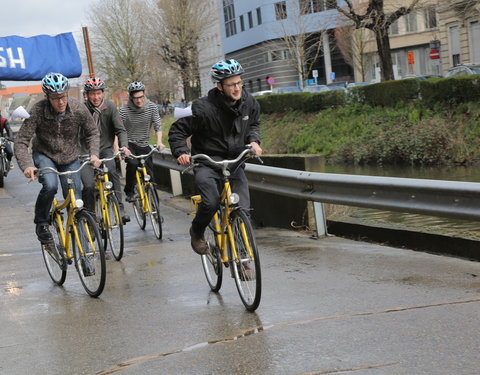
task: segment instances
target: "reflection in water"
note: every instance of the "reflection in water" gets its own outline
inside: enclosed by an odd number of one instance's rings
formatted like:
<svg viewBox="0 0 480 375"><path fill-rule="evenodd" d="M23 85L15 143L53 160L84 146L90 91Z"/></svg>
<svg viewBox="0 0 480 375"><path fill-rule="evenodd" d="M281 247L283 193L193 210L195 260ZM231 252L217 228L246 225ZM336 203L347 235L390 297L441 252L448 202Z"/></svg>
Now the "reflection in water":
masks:
<svg viewBox="0 0 480 375"><path fill-rule="evenodd" d="M344 220L358 222L368 225L377 225L430 233L454 237L476 240L480 240L480 227L477 222L462 220L435 217L413 214L335 205L329 205L327 212L327 218L333 220ZM343 165L325 165L322 172L374 176L428 179L473 182L480 182L480 166L446 166L442 167L426 166L365 166Z"/></svg>

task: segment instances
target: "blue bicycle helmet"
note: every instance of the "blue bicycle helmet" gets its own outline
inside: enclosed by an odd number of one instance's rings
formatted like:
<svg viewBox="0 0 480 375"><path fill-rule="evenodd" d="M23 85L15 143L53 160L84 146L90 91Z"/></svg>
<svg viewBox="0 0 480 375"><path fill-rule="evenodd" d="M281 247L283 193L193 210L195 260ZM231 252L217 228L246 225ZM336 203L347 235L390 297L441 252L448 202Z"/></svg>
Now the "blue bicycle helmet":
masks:
<svg viewBox="0 0 480 375"><path fill-rule="evenodd" d="M145 91L145 87L143 83L138 81L134 81L128 85L127 89L130 94L134 92L141 91Z"/></svg>
<svg viewBox="0 0 480 375"><path fill-rule="evenodd" d="M244 73L242 66L237 61L233 59L227 60L222 60L213 65L211 69L211 78L214 83L218 83L227 78Z"/></svg>
<svg viewBox="0 0 480 375"><path fill-rule="evenodd" d="M42 88L43 92L47 95L53 93L57 93L59 94L67 92L69 89L69 83L66 77L59 73L48 73L42 80Z"/></svg>

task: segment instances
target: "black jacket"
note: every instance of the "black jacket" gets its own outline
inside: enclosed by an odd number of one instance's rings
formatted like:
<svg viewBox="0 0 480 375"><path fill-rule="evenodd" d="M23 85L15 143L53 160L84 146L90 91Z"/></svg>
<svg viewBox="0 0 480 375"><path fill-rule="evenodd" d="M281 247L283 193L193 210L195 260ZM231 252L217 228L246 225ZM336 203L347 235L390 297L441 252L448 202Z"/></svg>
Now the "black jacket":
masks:
<svg viewBox="0 0 480 375"><path fill-rule="evenodd" d="M182 118L173 123L169 132L169 142L173 156L177 158L181 155L191 153L187 143L187 138L192 135L191 142L192 146L191 155L202 153L221 159L231 159L238 156L248 143L255 142L260 144L259 125L260 107L257 101L244 90L241 98L234 107L230 107L225 104L222 93L215 88L209 91L208 96L199 99L192 104L192 116Z"/></svg>

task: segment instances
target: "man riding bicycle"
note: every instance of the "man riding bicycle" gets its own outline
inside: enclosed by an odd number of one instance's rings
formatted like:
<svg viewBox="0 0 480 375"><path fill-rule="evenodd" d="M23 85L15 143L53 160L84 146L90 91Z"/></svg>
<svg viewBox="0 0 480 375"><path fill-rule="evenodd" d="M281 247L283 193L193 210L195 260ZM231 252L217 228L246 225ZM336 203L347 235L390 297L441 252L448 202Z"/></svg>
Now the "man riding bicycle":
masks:
<svg viewBox="0 0 480 375"><path fill-rule="evenodd" d="M5 130L7 142L5 144L5 150L7 155L7 159L9 163L10 169L13 168L13 164L12 160L13 152L10 142L12 142L14 139L13 133L11 128L7 119L0 114L0 136L4 138L4 130Z"/></svg>
<svg viewBox="0 0 480 375"><path fill-rule="evenodd" d="M81 166L78 157L80 155L79 136L80 130L83 130L91 160L97 167L101 164L98 159L99 149L99 141L98 130L91 115L83 103L73 98L68 98L69 83L67 78L59 73L49 73L42 79L42 89L46 97L34 105L29 118L24 121L15 139L14 150L18 165L26 177L32 180L36 179L36 168L51 167L61 172L75 170ZM48 225L51 206L58 188L58 182L57 175L53 173L45 173L38 178L43 185L38 195L35 207L34 223L36 224L36 234L41 243L49 242L53 238ZM79 173L72 176L75 186L76 198L81 199L81 183ZM65 179L61 177L64 198L67 194ZM32 155L30 156L29 149L30 141L32 141Z"/></svg>
<svg viewBox="0 0 480 375"><path fill-rule="evenodd" d="M88 78L84 85L84 91L86 99L85 104L89 111L92 115L99 130L100 142L100 158L111 158L114 154L114 149L115 139L118 139L118 147L124 151L127 156L131 153L128 148L128 142L127 133L114 103L105 99L105 82L99 78ZM94 204L95 178L93 168L84 168L81 172L83 187L82 195L85 206L89 210L94 211ZM119 203L123 224L125 224L130 221L130 217L125 214L122 196L120 177L116 169L115 160L105 162L106 166L107 164L109 177L113 184L114 191ZM88 149L82 137L81 142L81 150L82 154L88 154Z"/></svg>
<svg viewBox="0 0 480 375"><path fill-rule="evenodd" d="M178 163L182 165L190 165L190 150L192 155L203 153L209 155L215 160L234 159L244 150L246 144L250 144L256 155L260 156L262 152L260 145L259 123L260 107L257 101L244 90L241 75L244 71L240 64L234 59L218 61L211 69L211 77L216 86L208 92L207 96L199 99L192 104L192 116L182 118L173 123L169 132L169 142L173 156L177 158ZM199 161L199 165L194 169L195 183L202 197L202 201L190 228L191 246L195 252L201 255L207 253L207 244L204 238L204 232L215 213L219 208L219 194L218 187L222 177L221 170L214 169L211 165ZM247 180L242 166L229 176L232 184L232 190L240 195L240 206L247 211L250 207L250 200ZM191 136L191 151L186 140Z"/></svg>

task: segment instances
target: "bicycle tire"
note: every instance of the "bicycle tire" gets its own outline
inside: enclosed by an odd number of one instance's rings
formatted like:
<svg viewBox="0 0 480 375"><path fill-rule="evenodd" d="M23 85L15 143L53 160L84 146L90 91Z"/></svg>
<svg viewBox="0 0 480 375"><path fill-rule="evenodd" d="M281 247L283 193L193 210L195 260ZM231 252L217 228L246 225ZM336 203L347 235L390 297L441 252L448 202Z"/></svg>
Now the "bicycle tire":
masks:
<svg viewBox="0 0 480 375"><path fill-rule="evenodd" d="M53 239L51 242L41 245L42 249L42 253L45 264L50 277L55 284L59 286L63 285L66 279L67 269L67 265L64 253L63 247L60 240L59 229L57 221L54 218L50 227L52 233Z"/></svg>
<svg viewBox="0 0 480 375"><path fill-rule="evenodd" d="M118 261L123 257L124 249L124 237L123 224L120 212L120 208L118 200L114 192L110 192L107 196L107 200L108 214L109 221L106 225L106 230L108 242L111 251L115 259Z"/></svg>
<svg viewBox="0 0 480 375"><path fill-rule="evenodd" d="M81 255L77 241L74 237L72 240L72 247L75 265L82 284L86 292L92 297L98 297L103 291L106 279L106 267L105 252L100 240L100 234L95 220L92 215L84 210L80 210L75 215L74 224L78 232L80 241L85 252L85 256Z"/></svg>
<svg viewBox="0 0 480 375"><path fill-rule="evenodd" d="M133 204L134 214L137 222L139 226L142 230L144 230L146 225L146 214L145 214L137 185L135 185L134 192L134 196L137 198L131 203Z"/></svg>
<svg viewBox="0 0 480 375"><path fill-rule="evenodd" d="M162 218L160 212L160 207L158 193L153 185L149 185L146 189L146 193L150 203L150 210L149 215L153 231L157 239L162 239Z"/></svg>
<svg viewBox="0 0 480 375"><path fill-rule="evenodd" d="M205 235L205 240L207 241L209 252L206 254L201 256L202 265L206 278L211 290L214 292L218 292L222 286L223 274L223 266L221 260L220 251L217 240L215 227L213 218L211 224L206 228Z"/></svg>
<svg viewBox="0 0 480 375"><path fill-rule="evenodd" d="M0 187L4 187L4 178L6 174L5 171L6 166L5 165L6 155L4 151L2 149L0 156L1 157L0 164Z"/></svg>
<svg viewBox="0 0 480 375"><path fill-rule="evenodd" d="M229 256L233 274L239 295L244 305L248 311L255 311L258 307L260 302L262 285L260 261L252 226L250 220L245 212L241 209L237 209L231 213L231 224L234 240L234 242L239 258L238 264L234 259L232 250L229 246ZM249 258L246 246L247 239L250 246L253 258ZM241 228L243 226L245 230L244 233Z"/></svg>

